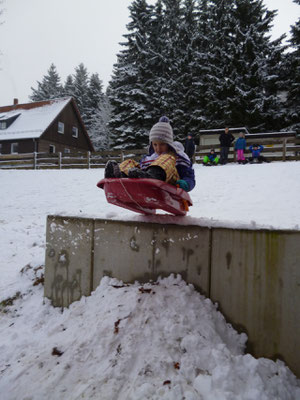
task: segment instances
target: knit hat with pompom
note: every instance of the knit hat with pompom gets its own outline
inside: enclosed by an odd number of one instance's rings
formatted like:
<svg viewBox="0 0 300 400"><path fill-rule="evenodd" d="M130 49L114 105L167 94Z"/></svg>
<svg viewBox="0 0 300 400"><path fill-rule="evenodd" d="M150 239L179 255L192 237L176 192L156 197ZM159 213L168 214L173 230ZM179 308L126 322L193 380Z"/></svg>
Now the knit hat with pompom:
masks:
<svg viewBox="0 0 300 400"><path fill-rule="evenodd" d="M157 123L152 127L150 131L149 138L150 143L154 141L159 141L165 143L166 143L172 146L173 142L173 130L170 124L168 117L164 116L160 118L158 123Z"/></svg>

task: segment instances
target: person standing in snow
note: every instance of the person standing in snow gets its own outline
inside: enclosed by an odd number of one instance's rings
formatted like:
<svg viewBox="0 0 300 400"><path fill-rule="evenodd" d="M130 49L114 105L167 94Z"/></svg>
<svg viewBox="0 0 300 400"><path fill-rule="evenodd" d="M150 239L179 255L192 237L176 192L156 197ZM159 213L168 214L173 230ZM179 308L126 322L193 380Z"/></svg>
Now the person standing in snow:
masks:
<svg viewBox="0 0 300 400"><path fill-rule="evenodd" d="M265 162L269 163L270 161L265 158L265 157L261 155L261 151L262 152L264 147L261 145L253 144L253 145L249 147L249 149L252 153L252 157L249 158L249 162L252 163L256 162L260 163Z"/></svg>
<svg viewBox="0 0 300 400"><path fill-rule="evenodd" d="M245 149L246 151L246 141L243 132L240 132L239 137L235 143L235 150L237 153L237 162L240 164L246 164L247 161L246 160L244 154Z"/></svg>
<svg viewBox="0 0 300 400"><path fill-rule="evenodd" d="M193 164L193 158L195 151L195 143L192 134L189 133L187 136L187 137L184 144L184 150L186 154L187 154Z"/></svg>
<svg viewBox="0 0 300 400"><path fill-rule="evenodd" d="M135 160L129 159L124 161L120 164L113 160L108 161L105 168L105 178L135 178L158 179L177 186L188 192L194 188L195 184L195 177L192 163L187 155L182 148L182 144L173 141L173 131L168 118L164 116L150 129L149 140L150 144L148 154L143 157L139 164Z"/></svg>
<svg viewBox="0 0 300 400"><path fill-rule="evenodd" d="M220 164L224 165L227 163L228 159L228 155L230 147L235 138L234 137L229 131L229 129L230 128L226 127L224 132L220 134L219 138L220 144L220 149L221 147L220 154Z"/></svg>

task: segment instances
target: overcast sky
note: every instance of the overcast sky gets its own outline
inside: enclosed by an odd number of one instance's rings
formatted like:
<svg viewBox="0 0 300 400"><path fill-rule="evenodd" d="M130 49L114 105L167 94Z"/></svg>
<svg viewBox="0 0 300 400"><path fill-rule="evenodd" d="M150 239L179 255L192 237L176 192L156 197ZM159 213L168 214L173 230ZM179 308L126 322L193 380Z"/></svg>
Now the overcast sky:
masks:
<svg viewBox="0 0 300 400"><path fill-rule="evenodd" d="M5 0L0 8L4 8L5 12L0 18L4 22L0 27L0 50L2 54L0 58L0 106L12 104L14 98L18 98L20 103L27 102L31 91L31 87L37 88L37 80L41 81L49 68L50 64L54 63L63 82L68 74L73 74L76 66L83 62L90 74L97 72L105 87L110 79L113 65L116 61L116 55L120 49L119 42L123 40L122 35L127 32L126 25L129 21L129 13L128 6L133 2L130 0ZM274 21L273 38L277 38L284 33L289 34L290 26L300 17L300 7L291 0L264 0L265 5L271 10L278 9L278 15ZM149 0L148 4L154 4L156 0Z"/></svg>

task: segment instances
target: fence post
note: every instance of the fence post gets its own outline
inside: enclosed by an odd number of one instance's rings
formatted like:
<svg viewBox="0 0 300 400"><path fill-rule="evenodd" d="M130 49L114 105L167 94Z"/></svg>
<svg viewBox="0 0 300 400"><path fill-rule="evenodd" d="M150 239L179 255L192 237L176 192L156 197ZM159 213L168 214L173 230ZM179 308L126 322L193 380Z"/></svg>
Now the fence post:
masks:
<svg viewBox="0 0 300 400"><path fill-rule="evenodd" d="M62 154L60 151L58 154L58 166L60 170L62 167Z"/></svg>
<svg viewBox="0 0 300 400"><path fill-rule="evenodd" d="M89 150L87 153L87 168L90 169L90 159L91 153Z"/></svg>
<svg viewBox="0 0 300 400"><path fill-rule="evenodd" d="M283 144L282 157L283 161L286 161L286 152L287 144L287 140L285 137L283 140Z"/></svg>
<svg viewBox="0 0 300 400"><path fill-rule="evenodd" d="M34 152L33 155L33 169L36 170L37 168L37 152Z"/></svg>
<svg viewBox="0 0 300 400"><path fill-rule="evenodd" d="M122 163L124 160L124 154L122 150L121 152L121 156L120 154L121 160Z"/></svg>

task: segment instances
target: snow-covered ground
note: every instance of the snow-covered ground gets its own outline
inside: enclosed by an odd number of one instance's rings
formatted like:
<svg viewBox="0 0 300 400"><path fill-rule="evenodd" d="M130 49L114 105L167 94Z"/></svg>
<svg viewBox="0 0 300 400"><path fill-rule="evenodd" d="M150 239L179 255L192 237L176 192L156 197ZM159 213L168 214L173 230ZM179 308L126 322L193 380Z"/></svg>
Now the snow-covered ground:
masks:
<svg viewBox="0 0 300 400"><path fill-rule="evenodd" d="M300 383L282 362L258 359L243 353L246 337L235 332L226 322L215 306L178 277L171 276L154 284L138 285L127 285L105 277L100 286L91 296L73 304L63 312L52 307L43 297L43 289L39 279L43 271L45 244L46 215L55 213L117 219L148 220L154 217L144 217L106 203L104 193L95 186L103 176L103 170L50 170L46 171L0 171L1 202L0 217L0 338L0 400L25 399L99 399L103 400L160 399L188 400L249 399L255 400L274 399L293 400L300 399ZM191 194L194 204L187 217L165 217L166 222L190 223L216 226L259 227L300 230L300 163L288 162L256 165L230 165L214 167L195 166L197 185Z"/></svg>

